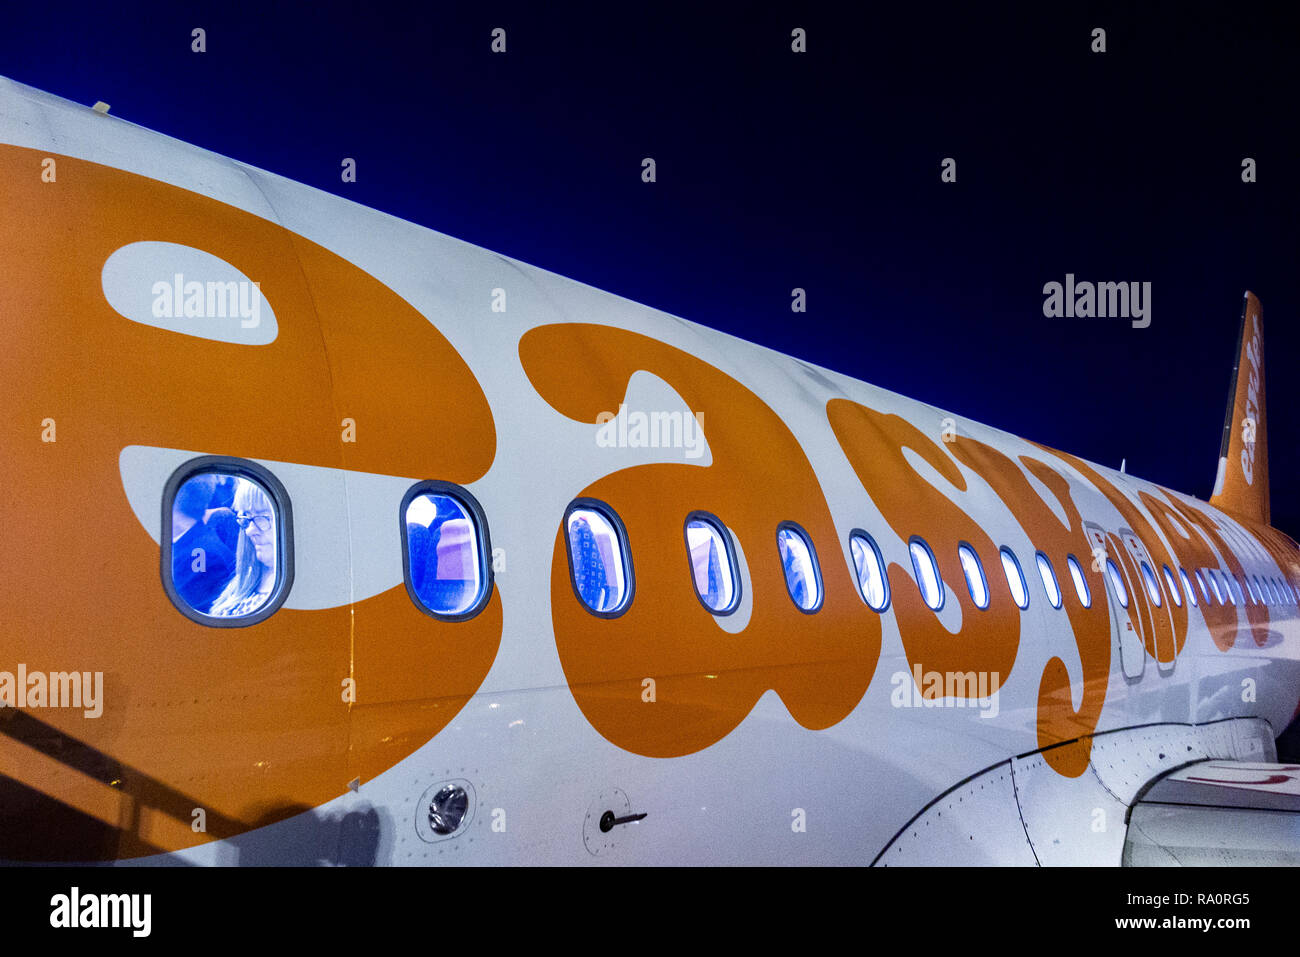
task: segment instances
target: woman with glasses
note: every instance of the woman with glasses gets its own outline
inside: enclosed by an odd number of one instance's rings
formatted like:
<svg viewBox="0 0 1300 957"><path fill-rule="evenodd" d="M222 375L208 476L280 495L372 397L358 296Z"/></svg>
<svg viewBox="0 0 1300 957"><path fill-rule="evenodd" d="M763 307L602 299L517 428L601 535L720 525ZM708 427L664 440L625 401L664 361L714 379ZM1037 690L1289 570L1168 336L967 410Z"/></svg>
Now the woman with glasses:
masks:
<svg viewBox="0 0 1300 957"><path fill-rule="evenodd" d="M276 581L276 537L275 514L271 500L261 487L248 479L237 478L233 506L241 531L236 549L235 574L213 603L208 614L215 617L240 617L256 611L270 596Z"/></svg>

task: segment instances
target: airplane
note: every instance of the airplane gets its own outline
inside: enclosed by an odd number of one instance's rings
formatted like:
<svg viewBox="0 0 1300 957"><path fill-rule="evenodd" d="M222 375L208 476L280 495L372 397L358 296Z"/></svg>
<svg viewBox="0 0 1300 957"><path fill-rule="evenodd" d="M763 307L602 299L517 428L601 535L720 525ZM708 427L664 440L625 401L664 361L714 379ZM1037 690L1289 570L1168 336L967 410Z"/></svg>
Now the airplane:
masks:
<svg viewBox="0 0 1300 957"><path fill-rule="evenodd" d="M0 559L0 862L117 864L1112 865L1297 862L1300 766L1278 762L1277 741L1300 704L1300 545L1270 524L1261 304L1247 292L1214 492L1206 502L636 303L142 128L112 115L0 78L0 242L6 546Z"/></svg>

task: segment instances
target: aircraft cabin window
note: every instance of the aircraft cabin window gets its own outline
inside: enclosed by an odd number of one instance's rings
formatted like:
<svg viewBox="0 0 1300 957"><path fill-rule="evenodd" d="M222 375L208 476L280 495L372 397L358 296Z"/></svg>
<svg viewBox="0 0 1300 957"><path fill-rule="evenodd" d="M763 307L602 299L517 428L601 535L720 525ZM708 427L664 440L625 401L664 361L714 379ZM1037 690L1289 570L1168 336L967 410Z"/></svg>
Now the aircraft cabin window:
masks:
<svg viewBox="0 0 1300 957"><path fill-rule="evenodd" d="M941 577L932 553L928 545L921 538L914 538L908 543L915 574L923 599L932 610L939 610L944 602L944 591Z"/></svg>
<svg viewBox="0 0 1300 957"><path fill-rule="evenodd" d="M189 618L203 624L221 627L241 627L267 619L284 601L292 583L291 526L287 493L270 472L252 462L218 457L202 457L184 465L170 478L164 492L165 501L162 558L164 587L173 603Z"/></svg>
<svg viewBox="0 0 1300 957"><path fill-rule="evenodd" d="M1153 571L1147 563L1144 561L1140 563L1140 570L1147 590L1152 603L1157 607L1162 607L1162 598L1159 586Z"/></svg>
<svg viewBox="0 0 1300 957"><path fill-rule="evenodd" d="M1167 565L1162 567L1162 572L1166 582L1167 587L1175 606L1182 607L1182 597L1170 568Z"/></svg>
<svg viewBox="0 0 1300 957"><path fill-rule="evenodd" d="M1204 599L1208 603L1212 602L1211 594L1206 582L1206 577L1200 569L1193 572Z"/></svg>
<svg viewBox="0 0 1300 957"><path fill-rule="evenodd" d="M1240 579L1234 576L1226 576L1232 590L1235 595L1235 603L1245 606L1244 605L1248 602Z"/></svg>
<svg viewBox="0 0 1300 957"><path fill-rule="evenodd" d="M969 544L961 543L958 548L960 560L971 597L977 607L981 609L987 609L989 602L989 593L985 576L977 554Z"/></svg>
<svg viewBox="0 0 1300 957"><path fill-rule="evenodd" d="M822 584L814 548L803 529L794 523L786 522L778 526L777 539L778 547L789 595L799 609L808 613L815 612L822 604Z"/></svg>
<svg viewBox="0 0 1300 957"><path fill-rule="evenodd" d="M1089 608L1091 604L1090 591L1080 565L1073 554L1067 556L1067 565L1077 594L1080 602L1085 608Z"/></svg>
<svg viewBox="0 0 1300 957"><path fill-rule="evenodd" d="M856 531L850 535L850 545L858 582L863 597L869 607L878 612L883 611L888 603L889 595L888 582L884 570L884 564L878 548L871 537L860 531Z"/></svg>
<svg viewBox="0 0 1300 957"><path fill-rule="evenodd" d="M1036 554L1036 562L1043 585L1049 601L1053 607L1058 609L1062 607L1062 595L1052 565L1046 555L1041 551Z"/></svg>
<svg viewBox="0 0 1300 957"><path fill-rule="evenodd" d="M1236 605L1238 603L1235 590L1232 585L1228 576L1220 570L1216 569L1212 571L1219 585L1220 589L1227 598L1226 604Z"/></svg>
<svg viewBox="0 0 1300 957"><path fill-rule="evenodd" d="M1028 607L1029 601L1026 583L1018 561L1014 554L1009 547L1004 546L1000 550L1000 556L1006 578L1016 604L1023 610Z"/></svg>
<svg viewBox="0 0 1300 957"><path fill-rule="evenodd" d="M630 604L634 587L634 582L630 552L622 523L608 506L592 500L580 499L570 504L564 519L572 585L575 593L592 614L602 617L616 617L624 612Z"/></svg>
<svg viewBox="0 0 1300 957"><path fill-rule="evenodd" d="M476 501L465 490L446 482L420 482L407 492L400 509L405 582L410 596L417 607L436 618L455 621L473 617L486 603L491 591L490 548L487 539L486 520Z"/></svg>
<svg viewBox="0 0 1300 957"><path fill-rule="evenodd" d="M1107 559L1106 566L1107 574L1118 599L1122 607L1126 609L1129 607L1129 602L1128 593L1118 567L1112 559Z"/></svg>
<svg viewBox="0 0 1300 957"><path fill-rule="evenodd" d="M738 568L729 535L720 521L701 513L691 513L685 527L686 545L694 584L699 599L710 612L720 615L730 614L738 606L740 593Z"/></svg>
<svg viewBox="0 0 1300 957"><path fill-rule="evenodd" d="M1184 568L1180 567L1179 574L1184 589L1192 606L1198 606L1199 602L1195 590L1187 573Z"/></svg>

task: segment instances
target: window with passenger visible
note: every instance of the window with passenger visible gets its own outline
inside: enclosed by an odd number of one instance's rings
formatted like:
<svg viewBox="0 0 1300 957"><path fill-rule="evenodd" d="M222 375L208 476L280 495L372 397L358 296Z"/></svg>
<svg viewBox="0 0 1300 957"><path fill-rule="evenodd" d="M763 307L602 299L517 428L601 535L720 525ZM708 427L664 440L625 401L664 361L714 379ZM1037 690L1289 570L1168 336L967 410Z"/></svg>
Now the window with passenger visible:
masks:
<svg viewBox="0 0 1300 957"><path fill-rule="evenodd" d="M569 506L564 519L572 585L575 593L592 614L605 617L615 617L623 613L630 604L634 584L631 556L622 522L607 504L580 498Z"/></svg>
<svg viewBox="0 0 1300 957"><path fill-rule="evenodd" d="M434 617L449 620L461 620L473 616L486 604L490 591L490 549L485 518L477 503L466 490L448 483L423 481L408 491L401 506L404 572L408 593L417 606Z"/></svg>
<svg viewBox="0 0 1300 957"><path fill-rule="evenodd" d="M795 523L785 522L778 527L777 537L778 549L786 581L788 593L795 605L805 612L813 612L820 608L822 601L822 582L814 548L805 531Z"/></svg>
<svg viewBox="0 0 1300 957"><path fill-rule="evenodd" d="M163 580L170 599L183 614L200 623L217 626L245 626L264 620L284 602L292 581L291 542L288 496L281 485L265 468L244 460L205 456L184 465L173 474L164 491Z"/></svg>
<svg viewBox="0 0 1300 957"><path fill-rule="evenodd" d="M733 612L738 605L740 596L738 568L730 536L721 522L712 516L697 512L689 515L685 527L686 546L694 585L701 603L714 614L723 615Z"/></svg>
<svg viewBox="0 0 1300 957"><path fill-rule="evenodd" d="M885 574L883 559L874 540L864 532L856 531L850 535L850 547L855 566L857 580L863 597L869 607L878 612L882 611L886 608L889 598L888 580Z"/></svg>

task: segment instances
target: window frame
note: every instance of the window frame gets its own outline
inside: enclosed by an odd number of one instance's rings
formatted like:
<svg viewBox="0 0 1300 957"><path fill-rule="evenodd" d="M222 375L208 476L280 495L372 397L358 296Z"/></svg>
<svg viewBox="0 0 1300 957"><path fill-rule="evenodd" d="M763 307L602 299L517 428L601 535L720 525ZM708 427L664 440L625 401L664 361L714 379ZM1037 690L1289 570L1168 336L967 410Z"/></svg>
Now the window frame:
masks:
<svg viewBox="0 0 1300 957"><path fill-rule="evenodd" d="M1041 550L1036 550L1035 555L1035 563L1039 573L1040 581L1044 587L1045 595L1051 607L1058 610L1063 609L1064 593L1049 557ZM1051 593L1047 587L1047 578L1049 574L1056 591L1056 598L1054 602Z"/></svg>
<svg viewBox="0 0 1300 957"><path fill-rule="evenodd" d="M861 528L853 528L849 535L849 556L854 579L860 595L867 607L881 615L891 607L892 592L888 576L888 569L881 551L873 536ZM874 553L880 573L884 594L881 606L877 609L867 598L857 571L857 566L852 551L852 543L855 538L862 539L867 547Z"/></svg>
<svg viewBox="0 0 1300 957"><path fill-rule="evenodd" d="M490 534L486 514L477 499L465 487L449 482L431 479L417 482L408 489L401 500L398 511L404 584L408 595L417 609L436 620L448 622L462 622L476 617L490 601L495 585L492 567ZM473 604L464 612L457 614L438 613L427 607L417 594L412 581L406 516L410 503L421 495L430 493L454 498L468 512L474 525L479 547L480 593Z"/></svg>
<svg viewBox="0 0 1300 957"><path fill-rule="evenodd" d="M1030 606L1030 597L1026 579L1023 573L1023 568L1017 556L1010 546L1004 545L999 548L999 559L1004 571L1004 575L1008 580L1008 585L1013 601L1020 610L1027 610ZM1018 576L1024 600L1023 604L1015 599L1015 590L1012 586L1007 571L1007 563L1002 559L1004 555L1010 558Z"/></svg>
<svg viewBox="0 0 1300 957"><path fill-rule="evenodd" d="M1092 606L1091 589L1087 581L1081 565L1073 552L1066 555L1066 566L1075 589L1076 596L1084 609L1090 609ZM1079 590L1082 585L1082 594Z"/></svg>
<svg viewBox="0 0 1300 957"><path fill-rule="evenodd" d="M566 507L562 517L561 534L564 541L571 591L581 607L595 617L607 619L619 618L630 609L635 595L635 576L630 541L626 527L617 512L607 503L601 500L587 497L579 497L572 500ZM608 521L618 537L626 585L626 593L618 606L610 611L598 611L591 608L579 592L574 575L574 566L568 524L571 513L579 509L597 511Z"/></svg>
<svg viewBox="0 0 1300 957"><path fill-rule="evenodd" d="M912 535L908 541L908 552L913 568L920 595L927 608L937 614L946 607L947 591L937 560L931 547L925 539L918 535ZM926 598L916 557L912 551L913 545L919 545L927 555L931 565L938 590L938 604L932 606Z"/></svg>
<svg viewBox="0 0 1300 957"><path fill-rule="evenodd" d="M810 615L815 614L822 608L825 598L825 588L818 556L810 535L799 523L792 521L781 521L777 526L774 537L777 549L778 561L781 555L780 537L782 530L789 530L801 537L808 550L817 588L817 602L811 607L806 609L799 605L791 592L788 578L785 573L784 562L780 563L782 581L785 585L787 596L794 607L804 614Z"/></svg>
<svg viewBox="0 0 1300 957"><path fill-rule="evenodd" d="M715 617L726 617L738 611L742 600L742 584L736 548L734 539L725 523L716 515L706 510L697 509L688 513L682 525L682 533L692 590L702 607ZM688 529L693 521L701 522L710 526L721 538L732 577L733 589L732 599L724 609L716 610L709 606L700 593L696 584L694 563L692 561Z"/></svg>
<svg viewBox="0 0 1300 957"><path fill-rule="evenodd" d="M1163 576L1166 588L1175 607L1181 608L1184 604L1184 600L1173 572L1168 564L1162 564L1161 572Z"/></svg>
<svg viewBox="0 0 1300 957"><path fill-rule="evenodd" d="M959 562L966 582L972 603L981 611L989 609L991 603L991 590L977 550L968 542L964 540L959 540L957 548ZM962 561L962 549L969 551L974 561L975 566L980 576L984 593L984 601L982 605L976 600L966 563Z"/></svg>
<svg viewBox="0 0 1300 957"><path fill-rule="evenodd" d="M160 578L167 597L180 613L197 624L219 628L240 628L253 626L266 620L282 607L291 591L294 581L293 528L291 499L283 484L268 468L252 460L220 455L206 455L187 460L175 469L164 484L161 499L162 520L160 534ZM175 496L186 481L198 475L211 473L224 474L256 482L265 490L277 510L276 521L277 541L276 582L267 601L251 614L237 618L212 616L194 609L176 589L172 577L172 527Z"/></svg>
<svg viewBox="0 0 1300 957"><path fill-rule="evenodd" d="M1109 581L1117 599L1123 609L1129 610L1131 599L1128 585L1125 581L1122 570L1112 557L1106 557L1105 574Z"/></svg>

